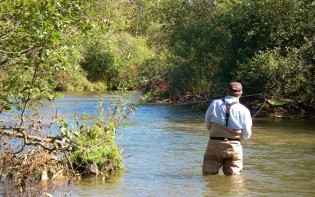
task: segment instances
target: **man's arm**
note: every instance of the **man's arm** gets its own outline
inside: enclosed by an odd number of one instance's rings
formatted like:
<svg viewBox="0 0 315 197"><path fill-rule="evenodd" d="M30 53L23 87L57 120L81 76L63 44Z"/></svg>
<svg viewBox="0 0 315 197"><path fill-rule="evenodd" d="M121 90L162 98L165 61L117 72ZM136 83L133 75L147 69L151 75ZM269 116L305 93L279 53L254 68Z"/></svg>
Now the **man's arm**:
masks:
<svg viewBox="0 0 315 197"><path fill-rule="evenodd" d="M213 101L208 108L206 112L205 119L206 128L209 129L211 128L211 116L213 112L214 108Z"/></svg>
<svg viewBox="0 0 315 197"><path fill-rule="evenodd" d="M252 119L249 111L248 109L245 113L244 121L243 125L242 134L242 139L244 139L245 140L250 138L252 133L251 129L252 127Z"/></svg>

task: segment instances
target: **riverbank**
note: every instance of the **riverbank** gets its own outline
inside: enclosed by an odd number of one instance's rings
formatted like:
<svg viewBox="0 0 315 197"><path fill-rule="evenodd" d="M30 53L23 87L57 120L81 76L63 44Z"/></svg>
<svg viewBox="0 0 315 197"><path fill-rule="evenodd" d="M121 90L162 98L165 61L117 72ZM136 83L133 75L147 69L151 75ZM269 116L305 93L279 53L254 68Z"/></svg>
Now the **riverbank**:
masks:
<svg viewBox="0 0 315 197"><path fill-rule="evenodd" d="M315 107L313 106L304 104L297 101L281 99L279 100L265 98L253 99L245 98L240 98L240 102L246 106L251 112L252 116L259 117L267 117L289 119L315 119ZM148 99L147 102L152 103L164 104L179 105L183 105L198 111L206 111L209 105L214 99L211 99L196 95L185 95L181 96L171 99L172 98L162 99L157 96Z"/></svg>

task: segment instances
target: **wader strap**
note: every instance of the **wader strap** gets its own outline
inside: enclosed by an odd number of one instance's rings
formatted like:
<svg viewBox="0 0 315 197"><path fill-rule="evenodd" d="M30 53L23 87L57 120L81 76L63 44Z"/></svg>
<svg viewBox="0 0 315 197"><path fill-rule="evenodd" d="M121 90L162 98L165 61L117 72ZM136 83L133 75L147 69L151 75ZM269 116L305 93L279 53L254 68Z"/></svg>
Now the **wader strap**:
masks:
<svg viewBox="0 0 315 197"><path fill-rule="evenodd" d="M225 113L226 117L226 128L228 126L228 122L230 114L230 110L231 106L237 103L239 102L237 102L227 103L223 97L222 100L225 104L226 106L226 115Z"/></svg>

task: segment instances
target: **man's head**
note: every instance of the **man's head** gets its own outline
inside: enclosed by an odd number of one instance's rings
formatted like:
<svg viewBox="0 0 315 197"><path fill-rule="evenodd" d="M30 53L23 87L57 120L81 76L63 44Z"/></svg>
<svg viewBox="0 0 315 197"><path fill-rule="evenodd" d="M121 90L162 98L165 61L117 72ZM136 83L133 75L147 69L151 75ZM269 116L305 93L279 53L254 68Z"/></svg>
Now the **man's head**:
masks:
<svg viewBox="0 0 315 197"><path fill-rule="evenodd" d="M242 91L242 84L238 82L231 82L228 84L227 95L236 97L240 97L241 96L243 92Z"/></svg>

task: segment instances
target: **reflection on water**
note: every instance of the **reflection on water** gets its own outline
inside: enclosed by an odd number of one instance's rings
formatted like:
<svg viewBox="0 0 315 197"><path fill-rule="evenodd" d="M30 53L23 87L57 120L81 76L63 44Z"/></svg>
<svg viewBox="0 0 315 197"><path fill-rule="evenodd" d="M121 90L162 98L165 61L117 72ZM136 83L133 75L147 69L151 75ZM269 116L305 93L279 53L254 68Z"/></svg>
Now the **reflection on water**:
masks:
<svg viewBox="0 0 315 197"><path fill-rule="evenodd" d="M204 190L205 191L203 196L246 196L251 193L247 190L244 181L244 176L242 175L230 176L216 175L214 176L205 176L204 180L206 184Z"/></svg>
<svg viewBox="0 0 315 197"><path fill-rule="evenodd" d="M135 117L130 120L129 126L120 128L117 134L117 142L123 150L125 158L126 172L120 176L104 182L100 179L91 178L73 182L70 186L62 185L54 192L54 196L127 196L240 196L315 196L315 164L315 120L276 120L264 118L258 118L254 120L253 137L249 140L243 142L244 156L244 169L241 176L224 176L221 171L219 175L211 176L203 176L201 170L203 156L208 140L208 134L204 125L204 113L195 112L179 106L143 105L135 113ZM78 112L97 114L97 96L90 95L86 97L81 94ZM66 117L71 117L77 97L68 95L63 101L58 103Z"/></svg>

